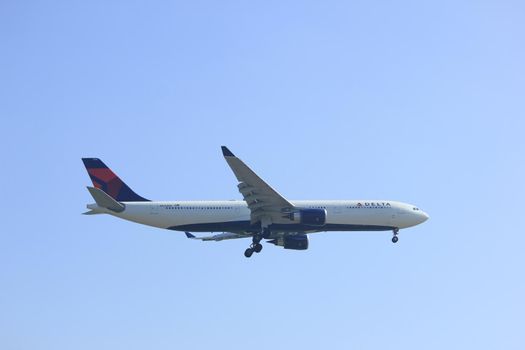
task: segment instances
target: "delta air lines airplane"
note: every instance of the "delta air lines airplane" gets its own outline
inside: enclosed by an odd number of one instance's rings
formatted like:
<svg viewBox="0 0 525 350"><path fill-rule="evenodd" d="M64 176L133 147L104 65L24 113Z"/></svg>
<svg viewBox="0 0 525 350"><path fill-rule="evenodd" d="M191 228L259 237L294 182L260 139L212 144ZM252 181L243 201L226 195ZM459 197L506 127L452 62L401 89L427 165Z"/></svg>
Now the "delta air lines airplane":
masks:
<svg viewBox="0 0 525 350"><path fill-rule="evenodd" d="M288 200L269 185L226 147L222 146L223 155L238 181L238 189L244 200L206 201L151 201L137 194L129 187L98 158L82 158L94 187L87 187L96 203L87 205L89 211L83 214L109 214L127 220L155 227L184 232L189 239L208 241L218 241L231 239L250 238L252 242L243 254L248 257L261 252L263 238L267 242L287 249L302 250L308 249L308 234L329 231L393 231L392 243L397 243L399 230L421 224L429 218L427 214L414 205L388 200ZM209 236L196 237L191 232L222 232Z"/></svg>

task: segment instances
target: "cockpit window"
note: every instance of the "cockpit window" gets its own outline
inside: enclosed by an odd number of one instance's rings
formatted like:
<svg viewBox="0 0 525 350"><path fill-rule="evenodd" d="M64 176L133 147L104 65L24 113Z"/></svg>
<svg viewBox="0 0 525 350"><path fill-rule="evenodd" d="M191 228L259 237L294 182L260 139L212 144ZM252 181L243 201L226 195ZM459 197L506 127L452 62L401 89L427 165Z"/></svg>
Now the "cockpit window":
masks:
<svg viewBox="0 0 525 350"><path fill-rule="evenodd" d="M419 208L415 207L413 207L414 212L415 211L419 211Z"/></svg>

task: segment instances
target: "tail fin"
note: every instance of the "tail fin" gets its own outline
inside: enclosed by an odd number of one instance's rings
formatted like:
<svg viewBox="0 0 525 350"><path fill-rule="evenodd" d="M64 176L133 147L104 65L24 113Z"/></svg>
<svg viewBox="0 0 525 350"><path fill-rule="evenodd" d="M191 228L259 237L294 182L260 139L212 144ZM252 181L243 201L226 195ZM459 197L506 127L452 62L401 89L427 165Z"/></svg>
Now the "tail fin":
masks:
<svg viewBox="0 0 525 350"><path fill-rule="evenodd" d="M150 201L142 197L137 194L128 186L110 169L98 158L81 158L93 183L93 186L103 191L115 200L119 202L125 202Z"/></svg>

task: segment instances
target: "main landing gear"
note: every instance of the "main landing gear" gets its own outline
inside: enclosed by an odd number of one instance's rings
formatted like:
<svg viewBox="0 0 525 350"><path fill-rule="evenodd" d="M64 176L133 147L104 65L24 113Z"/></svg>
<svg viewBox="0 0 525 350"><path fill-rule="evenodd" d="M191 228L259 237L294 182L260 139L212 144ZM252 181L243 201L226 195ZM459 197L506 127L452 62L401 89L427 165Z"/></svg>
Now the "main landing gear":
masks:
<svg viewBox="0 0 525 350"><path fill-rule="evenodd" d="M255 253L259 253L262 251L263 247L261 243L259 242L263 239L262 238L261 236L254 236L252 239L252 243L249 248L245 250L244 255L248 258L252 256L255 251Z"/></svg>
<svg viewBox="0 0 525 350"><path fill-rule="evenodd" d="M244 254L247 258L251 257L254 252L256 253L260 253L263 247L262 244L258 243L256 244L252 244L249 248L245 250Z"/></svg>
<svg viewBox="0 0 525 350"><path fill-rule="evenodd" d="M392 241L393 243L397 243L399 239L397 235L398 235L399 230L400 229L396 228L393 230L393 234Z"/></svg>
<svg viewBox="0 0 525 350"><path fill-rule="evenodd" d="M263 238L269 238L270 236L270 230L266 229L260 234L254 235L252 239L252 243L249 248L245 250L244 255L244 256L248 258L252 256L255 251L255 253L259 253L262 251L263 247L261 243L260 243Z"/></svg>

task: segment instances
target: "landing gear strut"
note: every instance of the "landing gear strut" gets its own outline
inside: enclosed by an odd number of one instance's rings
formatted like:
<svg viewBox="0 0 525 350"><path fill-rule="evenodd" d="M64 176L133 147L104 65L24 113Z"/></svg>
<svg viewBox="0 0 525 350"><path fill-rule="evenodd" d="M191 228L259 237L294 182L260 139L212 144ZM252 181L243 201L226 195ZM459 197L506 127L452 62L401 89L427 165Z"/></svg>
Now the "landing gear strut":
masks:
<svg viewBox="0 0 525 350"><path fill-rule="evenodd" d="M400 229L396 228L393 230L393 234L392 241L393 243L397 243L399 238L398 238L397 234L398 235L399 230Z"/></svg>
<svg viewBox="0 0 525 350"><path fill-rule="evenodd" d="M269 238L269 233L264 230L262 234L254 235L252 239L252 243L249 248L245 250L244 255L244 256L248 258L252 256L255 251L255 253L259 253L262 251L263 247L261 243L260 243L263 238L263 237L268 236Z"/></svg>

